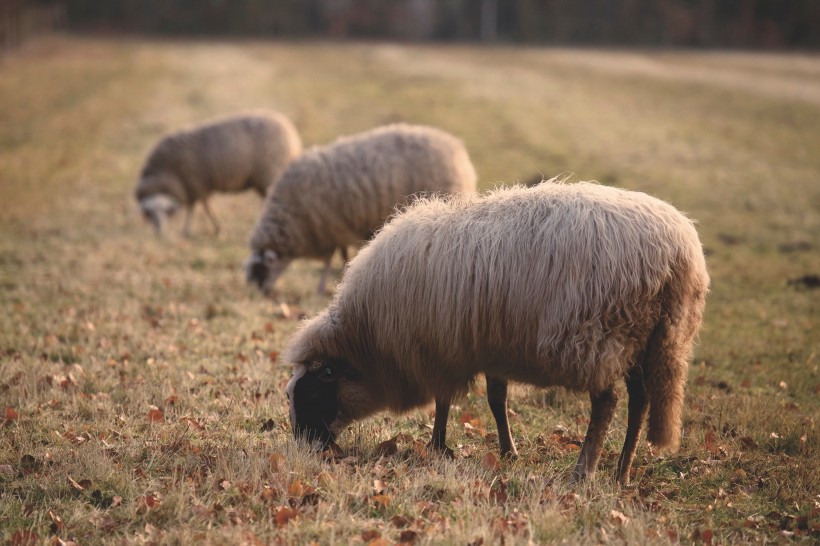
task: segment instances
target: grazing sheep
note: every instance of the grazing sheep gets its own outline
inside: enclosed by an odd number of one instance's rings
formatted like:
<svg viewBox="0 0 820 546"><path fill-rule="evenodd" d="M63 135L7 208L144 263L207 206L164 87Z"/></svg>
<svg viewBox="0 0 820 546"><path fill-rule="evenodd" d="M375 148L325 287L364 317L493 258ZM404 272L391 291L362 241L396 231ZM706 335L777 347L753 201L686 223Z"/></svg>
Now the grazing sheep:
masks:
<svg viewBox="0 0 820 546"><path fill-rule="evenodd" d="M422 193L468 193L476 190L476 174L463 143L452 135L431 127L396 124L339 139L329 145L308 150L288 167L267 197L265 209L252 235L250 243L253 253L246 261L246 277L264 292L270 291L277 279L293 259L301 257L324 259L325 263L318 290L324 292L332 255L335 249L360 244L371 237L397 208L409 202L410 197Z"/></svg>
<svg viewBox="0 0 820 546"><path fill-rule="evenodd" d="M626 484L644 417L649 416L648 439L655 447L675 449L679 444L685 381L693 340L699 328L709 282L702 249L692 222L670 205L645 194L586 183L544 183L531 189L521 186L497 190L482 198L423 199L392 219L350 263L330 307L304 325L289 344L284 358L295 366L288 388L293 432L321 446L332 445L345 425L384 409L403 412L436 400L436 412L431 446L444 452L448 410L453 399L466 392L478 374L486 375L488 402L497 423L501 455L517 455L507 420L506 401L508 380L544 387L556 385L589 393L592 404L591 420L572 480L593 476L617 399L616 384L625 379L630 402L626 439L617 470L617 480Z"/></svg>
<svg viewBox="0 0 820 546"><path fill-rule="evenodd" d="M149 155L143 167L135 193L143 214L161 234L165 221L181 206L187 207L183 233L189 235L191 213L196 203L200 201L216 232L219 233L219 226L208 205L208 198L212 192L239 192L252 188L263 197L269 186L282 172L290 161L301 153L301 140L294 126L284 115L269 111L257 111L213 121L188 129L169 134L162 138Z"/></svg>

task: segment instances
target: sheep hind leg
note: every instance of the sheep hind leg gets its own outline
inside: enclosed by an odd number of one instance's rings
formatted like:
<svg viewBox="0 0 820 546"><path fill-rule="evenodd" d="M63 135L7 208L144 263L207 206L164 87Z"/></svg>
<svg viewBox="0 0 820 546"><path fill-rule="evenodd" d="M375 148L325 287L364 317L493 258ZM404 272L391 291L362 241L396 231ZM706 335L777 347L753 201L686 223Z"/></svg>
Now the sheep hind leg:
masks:
<svg viewBox="0 0 820 546"><path fill-rule="evenodd" d="M214 233L217 237L220 233L220 226L215 216L212 212L209 205L209 201L207 199L203 201L203 207L205 212L212 224L214 231Z"/></svg>
<svg viewBox="0 0 820 546"><path fill-rule="evenodd" d="M573 473L570 483L574 484L594 476L600 458L603 441L614 413L618 398L617 392L612 386L599 393L591 396L591 414L590 421L581 452Z"/></svg>
<svg viewBox="0 0 820 546"><path fill-rule="evenodd" d="M326 285L330 270L331 269L332 253L325 260L323 270L320 277L319 285L317 291L319 295L326 295Z"/></svg>
<svg viewBox="0 0 820 546"><path fill-rule="evenodd" d="M448 457L453 458L454 454L453 450L447 447L446 442L446 434L447 424L451 402L449 398L436 398L435 405L435 411L434 426L431 440L428 446L433 450L439 452Z"/></svg>
<svg viewBox="0 0 820 546"><path fill-rule="evenodd" d="M183 228L182 233L185 238L190 238L190 229L191 219L194 207L194 204L186 206L186 210Z"/></svg>
<svg viewBox="0 0 820 546"><path fill-rule="evenodd" d="M628 425L624 445L618 461L618 466L616 472L616 481L622 485L629 485L631 467L635 454L642 426L648 411L648 402L647 393L643 381L643 372L641 368L635 367L630 372L626 382L629 399L628 406Z"/></svg>
<svg viewBox="0 0 820 546"><path fill-rule="evenodd" d="M490 376L486 376L487 392L487 397L489 405L495 419L497 427L500 451L502 457L517 458L518 454L510 430L507 413L507 397L508 381Z"/></svg>

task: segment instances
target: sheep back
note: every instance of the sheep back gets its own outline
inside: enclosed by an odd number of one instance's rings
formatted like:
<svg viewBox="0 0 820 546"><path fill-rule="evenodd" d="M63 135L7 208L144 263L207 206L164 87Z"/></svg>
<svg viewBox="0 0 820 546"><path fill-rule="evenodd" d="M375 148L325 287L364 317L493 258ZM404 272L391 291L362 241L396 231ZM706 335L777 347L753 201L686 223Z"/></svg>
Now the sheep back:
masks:
<svg viewBox="0 0 820 546"><path fill-rule="evenodd" d="M265 210L251 238L251 246L254 250L271 249L286 257L321 257L331 254L334 248L354 245L369 238L397 208L407 203L411 196L422 194L474 192L476 188L476 174L463 143L452 135L431 127L396 124L341 138L329 145L308 150L298 159L291 163L268 196Z"/></svg>

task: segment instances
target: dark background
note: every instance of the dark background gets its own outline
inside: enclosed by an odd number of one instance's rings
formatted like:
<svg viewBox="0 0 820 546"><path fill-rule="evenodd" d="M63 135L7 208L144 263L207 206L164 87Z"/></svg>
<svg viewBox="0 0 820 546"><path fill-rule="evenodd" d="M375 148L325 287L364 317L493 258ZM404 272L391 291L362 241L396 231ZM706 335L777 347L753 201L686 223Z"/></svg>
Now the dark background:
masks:
<svg viewBox="0 0 820 546"><path fill-rule="evenodd" d="M210 35L297 38L329 38L457 41L495 41L544 44L708 47L758 49L817 48L820 44L820 1L816 0L60 0L0 0L0 22L3 42L13 41L13 35L40 27L55 26L80 31L200 36Z"/></svg>

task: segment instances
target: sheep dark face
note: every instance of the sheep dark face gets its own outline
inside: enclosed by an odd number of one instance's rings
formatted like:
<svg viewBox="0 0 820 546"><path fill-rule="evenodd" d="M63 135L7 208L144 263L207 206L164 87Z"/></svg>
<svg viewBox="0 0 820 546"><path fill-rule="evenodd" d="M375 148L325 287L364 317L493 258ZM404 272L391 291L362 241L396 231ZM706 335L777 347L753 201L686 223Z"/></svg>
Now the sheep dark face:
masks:
<svg viewBox="0 0 820 546"><path fill-rule="evenodd" d="M293 375L287 387L287 391L290 404L290 419L294 436L308 441L315 449L320 450L334 443L339 433L355 418L359 417L355 401L361 402L361 374L344 361L329 359L295 364Z"/></svg>
<svg viewBox="0 0 820 546"><path fill-rule="evenodd" d="M267 294L271 292L276 281L286 268L290 264L291 260L280 257L275 251L269 250L259 250L245 260L245 267L246 279L248 283L256 285L263 293Z"/></svg>

